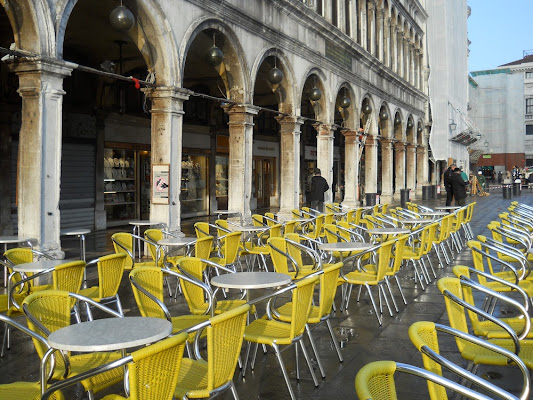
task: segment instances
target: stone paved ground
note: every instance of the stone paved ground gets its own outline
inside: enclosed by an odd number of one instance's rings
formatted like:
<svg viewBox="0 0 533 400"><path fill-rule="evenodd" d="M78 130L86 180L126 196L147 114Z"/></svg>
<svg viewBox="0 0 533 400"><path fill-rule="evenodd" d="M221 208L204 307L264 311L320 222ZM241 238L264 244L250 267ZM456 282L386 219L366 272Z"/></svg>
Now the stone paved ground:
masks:
<svg viewBox="0 0 533 400"><path fill-rule="evenodd" d="M290 345L283 350L284 361L292 379L292 384L298 399L355 399L354 379L357 372L366 363L376 360L394 360L421 366L421 357L410 342L407 333L409 327L414 321L425 320L448 324L442 296L433 282L424 292L415 284L410 268L400 272L401 283L408 302L407 306L400 305L400 312L391 317L386 313L383 318L383 326L379 328L366 294L358 304L353 296L347 313L338 312L331 318L337 337L342 343L343 364L339 362L331 344L326 327L322 325L312 328L327 374L326 378L320 381L319 387L315 389L303 358L300 363L301 379L297 384L295 377L294 348ZM290 399L274 355L271 351L264 355L259 352L255 371L247 371L245 379L237 369L234 380L241 399ZM13 347L0 362L0 384L17 380L38 380L38 359L30 342L16 334L13 338ZM472 223L474 234L487 234L486 225L508 207L510 201L502 198L501 192L493 192L489 197L468 198L477 202ZM516 367L499 368L480 367L479 373L490 379L496 384L516 392L520 390L521 384ZM426 384L415 378L403 376L398 382L399 398L410 399L428 398ZM87 238L88 259L111 252L110 236L116 229L89 234ZM125 278L119 292L127 315L139 315L127 281ZM441 337L441 353L453 360L461 363L453 340L447 337ZM77 240L65 240L63 244L68 256L76 257L78 250ZM173 314L187 312L181 296L177 302L166 300ZM454 259L453 264L471 264L470 252L465 250ZM524 191L518 200L527 204L533 204L533 193ZM83 398L80 388L67 392L67 399ZM453 275L450 267L437 270L438 277ZM429 206L443 205L444 199L420 202ZM192 220L182 226L186 234L192 234ZM220 397L230 399L231 395L227 393ZM437 265L437 260L433 256L433 265Z"/></svg>

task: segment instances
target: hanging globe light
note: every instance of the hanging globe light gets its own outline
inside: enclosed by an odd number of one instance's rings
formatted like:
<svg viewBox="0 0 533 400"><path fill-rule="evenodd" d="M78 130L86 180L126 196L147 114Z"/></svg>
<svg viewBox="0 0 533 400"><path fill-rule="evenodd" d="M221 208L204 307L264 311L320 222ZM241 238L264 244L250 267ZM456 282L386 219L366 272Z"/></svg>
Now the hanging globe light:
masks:
<svg viewBox="0 0 533 400"><path fill-rule="evenodd" d="M214 67L215 67L221 64L224 59L224 54L222 50L214 45L208 50L208 51L206 55L206 59L209 64Z"/></svg>
<svg viewBox="0 0 533 400"><path fill-rule="evenodd" d="M381 111L379 116L381 120L387 120L388 118L388 114L386 110L385 109L381 109L383 110Z"/></svg>
<svg viewBox="0 0 533 400"><path fill-rule="evenodd" d="M411 129L413 126L413 124L411 120L409 120L407 126L408 129Z"/></svg>
<svg viewBox="0 0 533 400"><path fill-rule="evenodd" d="M284 75L282 71L278 68L277 67L273 67L268 73L268 78L267 76L268 81L272 84L279 84L283 79Z"/></svg>
<svg viewBox="0 0 533 400"><path fill-rule="evenodd" d="M372 112L372 108L368 102L364 105L363 109L363 113L367 115L371 113Z"/></svg>
<svg viewBox="0 0 533 400"><path fill-rule="evenodd" d="M111 12L109 16L110 23L115 30L122 32L127 32L132 29L135 23L135 18L133 14L126 6L121 5L114 8Z"/></svg>
<svg viewBox="0 0 533 400"><path fill-rule="evenodd" d="M420 133L421 133L423 129L422 130L422 126L418 126L417 132Z"/></svg>
<svg viewBox="0 0 533 400"><path fill-rule="evenodd" d="M397 114L394 120L394 125L396 125L396 126L401 124L401 120L399 116Z"/></svg>
<svg viewBox="0 0 533 400"><path fill-rule="evenodd" d="M340 100L339 105L342 109L346 109L351 106L351 101L349 97L345 96Z"/></svg>
<svg viewBox="0 0 533 400"><path fill-rule="evenodd" d="M309 94L309 98L313 101L317 101L321 99L322 93L320 89L316 87L312 88Z"/></svg>

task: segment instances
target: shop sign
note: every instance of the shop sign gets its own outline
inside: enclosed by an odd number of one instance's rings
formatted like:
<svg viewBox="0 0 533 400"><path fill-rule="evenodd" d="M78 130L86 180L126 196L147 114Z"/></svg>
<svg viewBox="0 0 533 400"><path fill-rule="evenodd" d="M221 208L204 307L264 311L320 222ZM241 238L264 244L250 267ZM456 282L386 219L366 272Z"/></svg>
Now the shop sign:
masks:
<svg viewBox="0 0 533 400"><path fill-rule="evenodd" d="M483 157L485 159L490 159L491 158L491 154L484 154Z"/></svg>
<svg viewBox="0 0 533 400"><path fill-rule="evenodd" d="M258 141L253 141L253 156L261 156L275 158L279 158L279 144L274 142Z"/></svg>
<svg viewBox="0 0 533 400"><path fill-rule="evenodd" d="M169 205L169 164L152 164L152 193L151 200L152 204L162 204Z"/></svg>
<svg viewBox="0 0 533 400"><path fill-rule="evenodd" d="M202 149L211 149L211 139L210 135L200 134L198 133L184 132L183 137L183 147L189 148Z"/></svg>
<svg viewBox="0 0 533 400"><path fill-rule="evenodd" d="M229 136L225 136L217 135L216 140L216 151L218 152L225 153L229 153Z"/></svg>
<svg viewBox="0 0 533 400"><path fill-rule="evenodd" d="M304 152L305 154L305 159L308 160L316 160L317 158L317 148L312 146L305 146ZM334 147L333 159L336 161L340 160L340 151L339 147Z"/></svg>

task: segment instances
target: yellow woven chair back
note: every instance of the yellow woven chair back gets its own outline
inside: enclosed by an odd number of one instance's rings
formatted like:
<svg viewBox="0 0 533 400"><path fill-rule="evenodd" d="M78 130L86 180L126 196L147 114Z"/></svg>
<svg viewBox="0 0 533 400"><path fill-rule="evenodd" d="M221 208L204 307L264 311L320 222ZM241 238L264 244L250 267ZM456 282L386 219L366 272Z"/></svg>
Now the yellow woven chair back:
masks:
<svg viewBox="0 0 533 400"><path fill-rule="evenodd" d="M206 222L196 222L194 225L195 229L196 237L199 238L210 236L209 231L209 224Z"/></svg>
<svg viewBox="0 0 533 400"><path fill-rule="evenodd" d="M288 266L288 261L286 256L271 248L270 254L273 265L276 272L288 274L289 273ZM287 252L287 247L285 239L280 237L276 237L272 238L269 238L267 242L269 246L273 246L283 252Z"/></svg>
<svg viewBox="0 0 533 400"><path fill-rule="evenodd" d="M391 258L392 248L396 241L396 239L392 239L382 244L378 250L378 256L377 265L376 278L378 282L383 280L388 268Z"/></svg>
<svg viewBox="0 0 533 400"><path fill-rule="evenodd" d="M302 217L301 213L299 209L293 209L291 210L292 216L293 218L298 219Z"/></svg>
<svg viewBox="0 0 533 400"><path fill-rule="evenodd" d="M172 400L174 397L174 393L178 380L180 366L187 337L187 333L182 333L138 350L132 353L133 362L128 363L130 395L129 399L134 400Z"/></svg>
<svg viewBox="0 0 533 400"><path fill-rule="evenodd" d="M452 270L456 278L460 278L462 276L460 275L470 278L470 272L467 266L461 265L455 265ZM472 289L465 285L461 285L462 289L463 299L468 303L475 306L475 303ZM467 309L467 312L472 326L478 326L479 318L478 314L472 311ZM482 277L485 281L486 281L486 277ZM482 276L477 275L478 279Z"/></svg>
<svg viewBox="0 0 533 400"><path fill-rule="evenodd" d="M487 272L493 275L494 273L490 259L486 258L487 265L488 271L485 271L484 263L483 254L476 251L472 250L472 256L474 268L479 271L483 272ZM475 248L482 251L481 242L473 240L467 241L467 246L471 249ZM477 277L479 284L483 286L487 286L487 279L482 275L478 273ZM484 237L480 235L478 238L483 239Z"/></svg>
<svg viewBox="0 0 533 400"><path fill-rule="evenodd" d="M303 333L306 324L308 320L311 307L314 289L318 277L310 277L303 279L294 282L296 286L292 291L291 329L290 334L291 340L296 337L301 335Z"/></svg>
<svg viewBox="0 0 533 400"><path fill-rule="evenodd" d="M163 302L163 271L158 267L139 267L132 270L129 275L131 280L132 279L153 296L162 302ZM140 312L143 317L166 318L162 309L152 300L132 284L131 285L135 300Z"/></svg>
<svg viewBox="0 0 533 400"><path fill-rule="evenodd" d="M334 221L334 214L332 213L326 213L324 216L324 224L332 224Z"/></svg>
<svg viewBox="0 0 533 400"><path fill-rule="evenodd" d="M33 254L30 248L13 248L7 250L4 254L7 260L9 260L12 264L16 265L24 263L29 263L33 261Z"/></svg>
<svg viewBox="0 0 533 400"><path fill-rule="evenodd" d="M258 227L265 226L263 216L259 214L254 214L251 216L253 225Z"/></svg>
<svg viewBox="0 0 533 400"><path fill-rule="evenodd" d="M267 217L266 221L267 225L271 227L275 225L276 223L273 221L271 221L276 219L274 213L265 213L265 217Z"/></svg>
<svg viewBox="0 0 533 400"><path fill-rule="evenodd" d="M287 242L286 247L286 252L293 258L300 268L304 265L303 263L303 259L301 249ZM287 239L297 243L300 243L300 237L297 233L294 233L290 234L286 234L285 237Z"/></svg>
<svg viewBox="0 0 533 400"><path fill-rule="evenodd" d="M319 278L320 287L319 302L319 316L320 318L331 313L332 308L338 285L338 281L343 262L328 265L323 268L323 272Z"/></svg>
<svg viewBox="0 0 533 400"><path fill-rule="evenodd" d="M464 308L460 305L449 299L448 297L444 296L447 313L451 327L460 331L467 333L469 332ZM440 278L437 284L438 289L443 293L447 291L452 294L461 299L463 298L460 280L453 277ZM463 353L465 349L462 339L456 338L456 343L460 352Z"/></svg>
<svg viewBox="0 0 533 400"><path fill-rule="evenodd" d="M404 251L409 235L407 234L398 237L394 245L394 248L391 257L393 261L391 268L389 269L393 274L397 273L400 269L402 264Z"/></svg>
<svg viewBox="0 0 533 400"><path fill-rule="evenodd" d="M426 227L427 230L427 234L426 239L424 243L424 248L423 250L424 254L428 254L431 250L433 245L436 232L439 223L437 222L434 223L430 224Z"/></svg>
<svg viewBox="0 0 533 400"><path fill-rule="evenodd" d="M129 233L123 232L119 232L112 235L112 239L115 253L120 253L128 255L126 251L115 243L116 242L128 249L133 255L132 250L133 246L132 235ZM128 256L125 263L125 269L131 269L133 265L133 260Z"/></svg>
<svg viewBox="0 0 533 400"><path fill-rule="evenodd" d="M205 293L202 288L189 282L184 280L180 280L182 290L187 303L192 314L202 314L207 310L208 304L205 300ZM203 274L206 267L205 263L199 258L193 257L183 257L178 262L178 268L199 281L203 281Z"/></svg>
<svg viewBox="0 0 533 400"><path fill-rule="evenodd" d="M213 236L206 236L199 238L195 243L195 257L205 259L209 259L211 252L213 244L213 240L214 240Z"/></svg>
<svg viewBox="0 0 533 400"><path fill-rule="evenodd" d="M79 293L83 280L86 263L82 260L78 261L74 261L59 265L53 271L53 286L54 290L59 290L74 293ZM72 303L75 301L72 298Z"/></svg>
<svg viewBox="0 0 533 400"><path fill-rule="evenodd" d="M99 258L97 265L99 281L99 298L106 298L114 296L117 294L124 272L124 265L128 257L124 254L111 254Z"/></svg>
<svg viewBox="0 0 533 400"><path fill-rule="evenodd" d="M248 303L218 315L210 319L211 324L206 328L207 332L208 370L208 383L207 387L209 391L222 386L233 379L242 344L247 315L250 309Z"/></svg>
<svg viewBox="0 0 533 400"><path fill-rule="evenodd" d="M270 228L268 232L269 237L281 237L282 235L281 231L282 227L282 225L280 224L273 224L268 226L270 226Z"/></svg>
<svg viewBox="0 0 533 400"><path fill-rule="evenodd" d="M386 400L394 400L398 399L395 385L394 376L396 369L396 363L393 361L377 361L366 365L360 369L356 376L355 385L357 395L359 399Z"/></svg>
<svg viewBox="0 0 533 400"><path fill-rule="evenodd" d="M473 215L473 211L476 204L476 202L471 202L467 207L467 209L464 222L467 223L471 222Z"/></svg>
<svg viewBox="0 0 533 400"><path fill-rule="evenodd" d="M467 209L463 208L460 208L462 209L457 210L454 217L452 219L452 232L458 232L462 225L463 220L465 211Z"/></svg>
<svg viewBox="0 0 533 400"><path fill-rule="evenodd" d="M158 229L147 229L144 233L144 237L148 240L156 243L160 240L162 240L164 236L162 230ZM163 267L163 254L157 254L157 247L149 242L146 242L149 252L155 263L159 255L159 261L158 266Z"/></svg>
<svg viewBox="0 0 533 400"><path fill-rule="evenodd" d="M420 321L411 325L408 331L410 339L414 346L420 351L423 346L426 346L440 355L437 333L434 322ZM448 399L446 390L444 387L427 380L428 389L431 399ZM442 376L442 369L441 365L422 353L423 364L425 369L438 375Z"/></svg>
<svg viewBox="0 0 533 400"><path fill-rule="evenodd" d="M239 250L240 242L242 233L239 231L230 233L226 233L226 237L224 237L221 241L220 249L223 256L221 263L223 265L233 264L236 260Z"/></svg>
<svg viewBox="0 0 533 400"><path fill-rule="evenodd" d="M71 315L71 299L68 294L68 292L55 290L42 290L34 293L25 298L22 305L25 306L25 310L38 320L50 333L62 328L70 325ZM36 339L32 339L37 352L41 359L47 351L45 346ZM49 334L44 332L27 317L28 328L33 331L45 337ZM64 370L64 363L62 357L55 357L56 365L56 371Z"/></svg>
<svg viewBox="0 0 533 400"><path fill-rule="evenodd" d="M295 227L298 222L296 221L288 221L284 226L284 234L291 233L292 233L295 231Z"/></svg>
<svg viewBox="0 0 533 400"><path fill-rule="evenodd" d="M219 227L224 228L222 229L218 229L217 232L218 237L223 236L228 232L225 232L223 229L224 229L229 230L228 224L227 220L218 219L215 221L215 225Z"/></svg>

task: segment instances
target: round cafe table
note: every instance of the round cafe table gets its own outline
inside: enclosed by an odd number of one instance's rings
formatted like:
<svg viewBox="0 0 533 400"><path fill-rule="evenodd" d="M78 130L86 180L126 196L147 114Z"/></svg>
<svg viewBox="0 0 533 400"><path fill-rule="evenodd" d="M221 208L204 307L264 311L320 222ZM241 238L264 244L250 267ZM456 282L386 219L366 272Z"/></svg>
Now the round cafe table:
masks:
<svg viewBox="0 0 533 400"><path fill-rule="evenodd" d="M37 261L32 262L19 264L12 266L13 272L28 273L37 273L48 270L48 269L52 269L60 265L70 262L75 260L67 260L63 259L59 260L42 259Z"/></svg>
<svg viewBox="0 0 533 400"><path fill-rule="evenodd" d="M337 251L340 252L340 261L343 261L343 252L359 252L367 250L375 246L371 243L361 242L336 242L334 243L323 243L318 245L318 249L325 252L333 252Z"/></svg>
<svg viewBox="0 0 533 400"><path fill-rule="evenodd" d="M456 210L462 208L459 206L442 206L438 207L435 207L436 210Z"/></svg>
<svg viewBox="0 0 533 400"><path fill-rule="evenodd" d="M211 279L211 284L216 287L230 289L240 289L244 290L255 289L260 289L278 287L286 285L291 282L291 278L289 275L275 272L261 272L243 272L229 273L216 276Z"/></svg>
<svg viewBox="0 0 533 400"><path fill-rule="evenodd" d="M151 226L164 225L164 223L155 221L145 220L132 220L127 223L134 226L133 227L132 231L133 235L141 236L140 235L140 227L143 226ZM141 240L137 239L138 254L139 260L141 259L142 255L142 251L140 241ZM135 245L136 240L133 240L132 243L132 252L135 257L136 250Z"/></svg>
<svg viewBox="0 0 533 400"><path fill-rule="evenodd" d="M448 214L447 212L439 211L423 211L418 213L422 216L430 216L437 217L449 215Z"/></svg>
<svg viewBox="0 0 533 400"><path fill-rule="evenodd" d="M30 247L31 248L32 246L31 241L35 239L16 236L13 236L9 235L10 236L0 236L0 244L4 244L4 254L7 250L9 244L16 244L27 243ZM7 266L4 266L4 287L7 287L8 270Z"/></svg>

